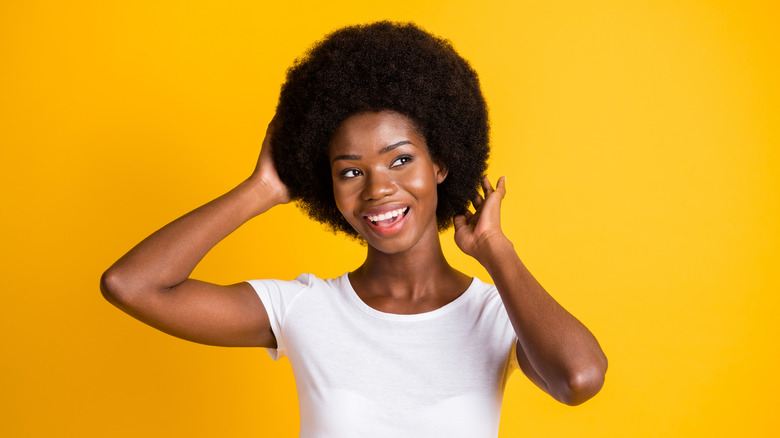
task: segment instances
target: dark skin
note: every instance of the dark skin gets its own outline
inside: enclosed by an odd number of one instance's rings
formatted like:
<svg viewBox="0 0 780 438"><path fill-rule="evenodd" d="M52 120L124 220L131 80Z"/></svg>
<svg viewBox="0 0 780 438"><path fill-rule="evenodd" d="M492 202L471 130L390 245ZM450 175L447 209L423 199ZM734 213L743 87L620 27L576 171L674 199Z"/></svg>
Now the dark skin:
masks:
<svg viewBox="0 0 780 438"><path fill-rule="evenodd" d="M385 111L356 114L344 121L333 135L329 150L336 203L341 213L367 242L367 255L363 264L348 276L360 298L373 308L389 313L412 314L434 310L452 301L466 290L472 278L450 267L443 254L436 224L436 186L447 177L447 167L430 159L425 141L408 118L396 113ZM290 202L289 194L273 166L271 145L267 134L253 175L228 193L174 221L145 239L108 269L101 280L101 291L110 302L134 317L165 332L189 340L212 345L277 347L264 307L249 283L221 286L188 278L197 264L213 246L245 222L279 204ZM495 189L486 178L482 183L484 195L473 199L474 212L455 217L455 241L460 249L483 264L495 283L518 338L517 355L522 369L530 380L559 401L575 406L596 394L602 386L608 362L596 340L587 328L558 304L528 272L500 227L500 204L506 193L505 178L500 178Z"/></svg>
<svg viewBox="0 0 780 438"><path fill-rule="evenodd" d="M336 204L346 219L367 242L367 256L365 262L350 275L350 280L357 294L369 305L384 312L406 314L421 313L441 307L459 296L470 284L471 278L455 270L447 263L440 244L435 215L437 191L436 186L446 178L446 169L431 160L423 137L416 131L407 118L395 113L384 112L360 114L349 118L342 123L331 139L329 151ZM402 218L398 218L392 227L377 227L370 223L365 215L400 209L407 209Z"/></svg>

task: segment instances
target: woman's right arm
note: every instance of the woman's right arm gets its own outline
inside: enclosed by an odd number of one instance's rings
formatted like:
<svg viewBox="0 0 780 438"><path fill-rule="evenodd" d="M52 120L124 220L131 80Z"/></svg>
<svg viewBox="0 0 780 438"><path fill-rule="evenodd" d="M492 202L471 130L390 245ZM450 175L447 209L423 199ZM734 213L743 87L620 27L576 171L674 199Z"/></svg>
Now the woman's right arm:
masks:
<svg viewBox="0 0 780 438"><path fill-rule="evenodd" d="M245 222L277 205L290 202L288 190L278 177L271 156L270 135L273 121L266 134L256 169L250 177L229 192L172 222L143 240L109 268L101 277L101 291L107 300L125 312L141 321L162 331L181 338L209 345L277 347L265 309L252 287L247 283L222 286L189 278L195 267L211 248Z"/></svg>

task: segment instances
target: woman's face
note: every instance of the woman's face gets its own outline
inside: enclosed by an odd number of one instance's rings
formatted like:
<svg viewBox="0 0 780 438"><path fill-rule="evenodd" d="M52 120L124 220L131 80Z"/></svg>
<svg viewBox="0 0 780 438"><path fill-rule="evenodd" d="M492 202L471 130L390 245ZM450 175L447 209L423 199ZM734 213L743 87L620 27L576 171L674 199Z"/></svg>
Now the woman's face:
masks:
<svg viewBox="0 0 780 438"><path fill-rule="evenodd" d="M437 203L437 184L443 182L447 171L431 160L424 137L417 132L410 118L390 111L360 113L349 117L340 124L330 141L329 156L336 205L345 218L370 246L384 253L399 253L412 247L424 236L437 235L436 211Z"/></svg>

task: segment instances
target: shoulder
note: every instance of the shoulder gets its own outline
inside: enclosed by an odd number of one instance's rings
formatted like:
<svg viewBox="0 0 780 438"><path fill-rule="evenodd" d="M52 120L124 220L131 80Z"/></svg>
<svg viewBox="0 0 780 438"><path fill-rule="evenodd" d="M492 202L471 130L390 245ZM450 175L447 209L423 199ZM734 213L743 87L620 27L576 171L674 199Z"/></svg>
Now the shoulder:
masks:
<svg viewBox="0 0 780 438"><path fill-rule="evenodd" d="M508 322L509 320L503 301L495 285L483 281L474 276L472 283L467 292L468 311L478 316L480 320L499 322Z"/></svg>
<svg viewBox="0 0 780 438"><path fill-rule="evenodd" d="M304 308L309 313L325 306L330 298L337 294L331 293L338 288L339 278L331 279L322 279L309 273L300 275L292 280L264 279L247 281L254 289L272 322L278 326L283 325L289 314L295 309Z"/></svg>
<svg viewBox="0 0 780 438"><path fill-rule="evenodd" d="M257 290L268 289L276 289L290 293L294 293L304 289L310 289L320 287L327 287L328 282L333 281L328 279L321 279L313 274L308 273L304 273L292 280L268 279L256 279L247 281L251 286Z"/></svg>
<svg viewBox="0 0 780 438"><path fill-rule="evenodd" d="M502 301L497 289L493 284L484 282L476 277L474 277L468 291L471 295L473 301L477 301L483 305L503 305Z"/></svg>
<svg viewBox="0 0 780 438"><path fill-rule="evenodd" d="M343 288L343 279L346 275L340 277L328 279L322 279L311 273L304 273L292 280L266 279L257 279L247 281L254 289L257 294L262 298L268 297L274 299L280 299L285 301L289 301L300 295L306 295L311 292L319 292Z"/></svg>

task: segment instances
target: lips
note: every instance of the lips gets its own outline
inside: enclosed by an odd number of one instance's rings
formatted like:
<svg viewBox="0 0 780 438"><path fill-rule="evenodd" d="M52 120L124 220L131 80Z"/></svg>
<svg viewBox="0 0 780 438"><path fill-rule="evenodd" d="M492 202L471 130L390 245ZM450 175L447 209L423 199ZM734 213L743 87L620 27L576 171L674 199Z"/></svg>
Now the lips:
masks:
<svg viewBox="0 0 780 438"><path fill-rule="evenodd" d="M390 236L400 231L404 226L407 220L410 209L407 205L395 208L378 210L374 209L363 215L364 220L375 233L381 236Z"/></svg>

